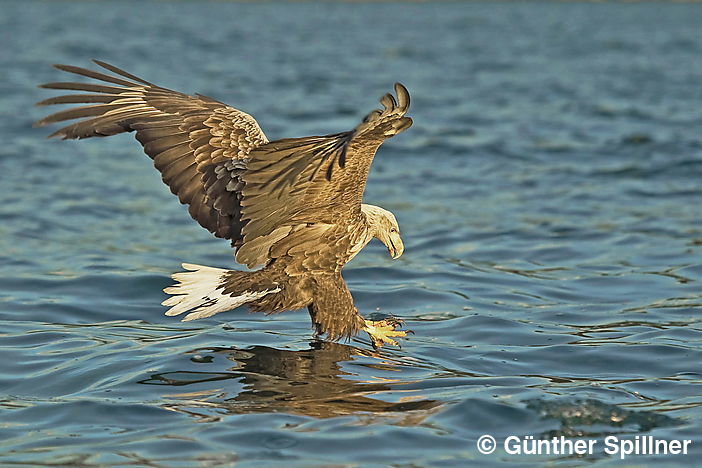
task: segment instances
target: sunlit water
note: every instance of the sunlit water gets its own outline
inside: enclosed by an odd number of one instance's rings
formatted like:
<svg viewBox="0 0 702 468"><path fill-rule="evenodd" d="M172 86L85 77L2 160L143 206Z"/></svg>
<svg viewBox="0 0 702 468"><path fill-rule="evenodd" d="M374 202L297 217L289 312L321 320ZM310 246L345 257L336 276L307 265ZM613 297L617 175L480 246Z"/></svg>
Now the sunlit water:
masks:
<svg viewBox="0 0 702 468"><path fill-rule="evenodd" d="M652 435L662 439L693 439L690 456L631 456L627 461L638 466L689 466L702 455L702 335L700 326L702 265L702 7L692 4L483 4L479 3L365 4L246 4L211 2L3 2L0 20L0 138L0 465L135 466L301 466L395 464L399 466L514 465L607 466L619 460L598 451L590 456L479 454L474 444L482 434L585 437ZM264 317L239 310L188 324L163 316L162 291L182 261L225 267L234 266L229 247L197 226L173 197L131 136L79 142L46 141L47 130L30 127L45 111L30 104L51 94L33 86L66 78L49 63L85 64L97 57L171 88L213 96L255 114L270 139L350 130L398 80L411 89L413 128L383 146L370 177L365 200L396 212L407 248L402 259L393 262L379 243L370 244L344 271L361 312L398 315L415 333L399 348L373 353L366 336L344 343L313 342L306 311Z"/></svg>

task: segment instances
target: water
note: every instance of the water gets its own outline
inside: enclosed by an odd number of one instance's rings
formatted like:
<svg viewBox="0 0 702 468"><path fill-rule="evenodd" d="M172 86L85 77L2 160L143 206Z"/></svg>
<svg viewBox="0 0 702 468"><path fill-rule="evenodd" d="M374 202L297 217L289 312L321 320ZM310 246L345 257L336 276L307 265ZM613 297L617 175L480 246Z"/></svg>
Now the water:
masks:
<svg viewBox="0 0 702 468"><path fill-rule="evenodd" d="M688 456L630 456L623 462L638 466L688 466L702 455L702 332L699 315L702 305L702 132L702 10L695 4L427 3L394 4L166 2L3 2L1 20L0 149L0 463L4 466L399 466L610 466L621 461L601 450L606 435L693 440ZM31 129L31 123L47 111L30 105L52 94L34 85L66 78L49 63L85 64L97 57L171 88L210 95L254 114L270 138L330 133L350 129L397 80L412 91L414 127L383 146L370 177L365 200L396 212L407 249L402 259L393 262L379 243L371 243L344 271L360 311L401 316L416 335L376 355L362 336L347 343L313 343L307 311L264 317L241 310L186 324L164 316L162 289L182 261L224 267L234 265L228 245L199 228L172 196L130 135L82 142L46 141L47 129ZM485 433L502 440L509 435L588 437L600 440L598 450L587 456L478 454L475 443Z"/></svg>

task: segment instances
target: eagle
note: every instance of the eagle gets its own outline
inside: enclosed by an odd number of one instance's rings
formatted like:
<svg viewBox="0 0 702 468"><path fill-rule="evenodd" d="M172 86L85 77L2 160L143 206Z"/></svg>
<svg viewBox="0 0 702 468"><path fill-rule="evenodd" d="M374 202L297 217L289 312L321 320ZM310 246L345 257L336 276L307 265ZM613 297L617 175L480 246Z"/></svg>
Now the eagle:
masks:
<svg viewBox="0 0 702 468"><path fill-rule="evenodd" d="M249 114L202 94L188 95L159 86L102 61L93 61L108 72L67 65L53 65L59 70L91 79L78 82L52 82L39 87L82 92L52 97L36 105L81 104L49 115L35 123L36 127L73 120L49 136L73 139L109 136L132 131L170 189L188 209L192 218L216 237L230 240L237 262L249 268L250 272L183 263L184 271L171 275L176 283L163 291L171 296L161 304L170 307L165 313L168 317L187 313L182 321L205 318L246 304L252 312L275 313L307 307L317 339L323 335L330 340L348 339L362 331L367 332L375 349L385 344L399 346L394 337L404 337L409 331L398 330L402 322L393 318L374 321L362 318L340 271L373 237L384 243L393 259L400 257L404 249L397 220L391 212L380 207L362 203L368 173L376 151L383 142L412 126L412 118L405 116L411 102L407 89L398 82L394 87L396 97L389 93L380 98L381 109L372 110L353 130L334 134L268 141L256 120Z"/></svg>

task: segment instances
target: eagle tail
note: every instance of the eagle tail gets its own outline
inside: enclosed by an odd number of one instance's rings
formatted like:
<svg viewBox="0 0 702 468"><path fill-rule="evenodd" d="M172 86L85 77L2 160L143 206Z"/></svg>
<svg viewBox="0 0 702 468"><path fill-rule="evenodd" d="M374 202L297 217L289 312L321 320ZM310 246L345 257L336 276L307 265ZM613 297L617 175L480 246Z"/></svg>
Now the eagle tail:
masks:
<svg viewBox="0 0 702 468"><path fill-rule="evenodd" d="M186 271L173 274L172 278L177 281L175 285L165 288L164 292L173 296L163 301L162 305L171 307L164 315L173 316L189 312L181 321L188 321L209 317L221 312L227 311L261 298L266 295L280 291L278 286L269 282L264 287L260 281L255 281L255 276L260 272L246 272L229 270L199 265L183 263L182 266Z"/></svg>

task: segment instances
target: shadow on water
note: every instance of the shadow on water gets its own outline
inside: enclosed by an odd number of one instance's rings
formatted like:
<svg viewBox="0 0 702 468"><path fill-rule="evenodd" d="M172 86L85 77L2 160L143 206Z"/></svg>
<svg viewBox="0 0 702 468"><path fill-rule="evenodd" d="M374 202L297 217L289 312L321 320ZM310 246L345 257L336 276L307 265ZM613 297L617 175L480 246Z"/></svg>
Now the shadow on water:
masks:
<svg viewBox="0 0 702 468"><path fill-rule="evenodd" d="M164 408L188 414L204 421L218 421L224 415L234 414L283 412L318 418L325 418L363 413L395 415L408 413L399 424L416 424L443 404L437 400L417 399L395 402L385 401L374 396L393 389L393 381L377 382L353 380L354 375L342 369L342 363L354 360L354 356L375 356L372 352L351 346L332 342L312 342L310 349L293 351L263 346L254 346L242 349L233 348L202 348L193 350L191 361L209 363L216 357L223 357L233 364L226 371L214 372L172 371L155 374L139 383L147 385L159 385L173 387L185 387L195 384L217 382L219 386L214 389L165 395Z"/></svg>

